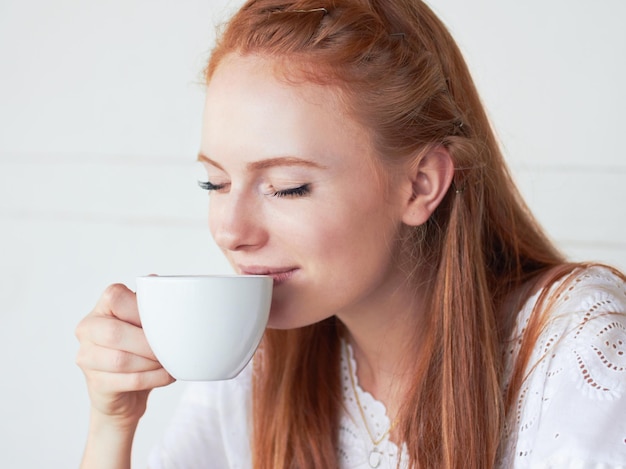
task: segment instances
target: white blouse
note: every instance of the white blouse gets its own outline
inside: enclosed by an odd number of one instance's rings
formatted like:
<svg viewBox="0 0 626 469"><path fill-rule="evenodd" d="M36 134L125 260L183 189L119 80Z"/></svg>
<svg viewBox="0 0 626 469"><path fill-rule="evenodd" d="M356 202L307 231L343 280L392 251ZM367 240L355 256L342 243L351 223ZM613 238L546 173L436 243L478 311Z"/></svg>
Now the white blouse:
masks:
<svg viewBox="0 0 626 469"><path fill-rule="evenodd" d="M548 325L536 344L517 403L507 422L499 468L527 468L626 469L626 285L606 268L594 267L575 273L570 285L557 299ZM161 442L150 454L149 467L153 469L227 469L251 469L249 421L251 413L251 370L249 366L236 378L230 381L189 383L170 427ZM396 469L399 457L402 467L406 467L406 448L398 448L386 434L390 424L384 404L360 388L356 379L356 364L350 347L346 346L341 358L344 410L340 422L338 457L341 469ZM521 337L539 293L529 299L519 314L506 359L506 373L510 372L517 356Z"/></svg>

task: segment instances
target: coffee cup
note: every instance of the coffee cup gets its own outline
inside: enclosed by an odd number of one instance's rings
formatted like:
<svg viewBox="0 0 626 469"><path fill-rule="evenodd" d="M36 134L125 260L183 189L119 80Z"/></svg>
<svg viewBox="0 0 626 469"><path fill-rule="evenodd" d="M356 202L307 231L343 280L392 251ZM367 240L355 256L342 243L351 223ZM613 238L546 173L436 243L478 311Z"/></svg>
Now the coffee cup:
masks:
<svg viewBox="0 0 626 469"><path fill-rule="evenodd" d="M209 381L230 379L238 375L250 360L259 344L267 324L271 302L273 280L270 276L254 275L202 275L198 276L149 276L136 278L138 308L143 329L148 342L161 365L176 379L187 381Z"/></svg>

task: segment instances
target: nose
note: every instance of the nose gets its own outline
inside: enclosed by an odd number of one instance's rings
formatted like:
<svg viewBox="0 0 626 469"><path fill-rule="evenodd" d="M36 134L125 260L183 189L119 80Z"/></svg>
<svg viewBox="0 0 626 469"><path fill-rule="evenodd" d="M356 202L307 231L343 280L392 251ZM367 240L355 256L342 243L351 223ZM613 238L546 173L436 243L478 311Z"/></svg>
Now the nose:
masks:
<svg viewBox="0 0 626 469"><path fill-rule="evenodd" d="M237 194L232 191L227 194L218 194L212 195L209 211L209 223L211 232L215 241L221 249L231 251L254 250L264 245L267 240L268 233L264 226L264 221L261 208L252 196L247 196L243 194Z"/></svg>

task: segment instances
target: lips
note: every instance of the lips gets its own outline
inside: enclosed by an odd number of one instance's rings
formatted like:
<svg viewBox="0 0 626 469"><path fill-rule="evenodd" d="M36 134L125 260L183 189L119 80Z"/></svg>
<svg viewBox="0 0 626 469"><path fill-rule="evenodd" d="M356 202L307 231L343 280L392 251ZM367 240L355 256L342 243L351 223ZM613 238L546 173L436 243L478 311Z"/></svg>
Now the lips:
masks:
<svg viewBox="0 0 626 469"><path fill-rule="evenodd" d="M266 275L272 277L274 281L274 285L276 286L286 281L292 277L298 269L295 267L278 267L256 266L239 266L240 274L249 275Z"/></svg>

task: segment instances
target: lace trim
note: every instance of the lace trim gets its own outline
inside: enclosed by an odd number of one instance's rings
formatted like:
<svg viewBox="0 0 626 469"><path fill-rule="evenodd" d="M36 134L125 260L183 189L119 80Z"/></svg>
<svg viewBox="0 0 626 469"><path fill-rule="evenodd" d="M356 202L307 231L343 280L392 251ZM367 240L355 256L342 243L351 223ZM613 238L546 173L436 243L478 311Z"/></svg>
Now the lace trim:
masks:
<svg viewBox="0 0 626 469"><path fill-rule="evenodd" d="M339 435L339 449L338 453L341 469L369 468L370 453L374 448L360 413L351 383L348 363L350 359L356 389L367 420L368 427L376 439L380 439L389 427L390 422L385 405L370 393L362 389L358 382L357 375L357 365L351 345L342 340L341 369L342 390L344 410L340 420ZM397 467L399 456L398 446L387 436L376 446L381 454L379 469L389 468L393 469ZM401 461L408 461L408 454L403 444L401 456Z"/></svg>

